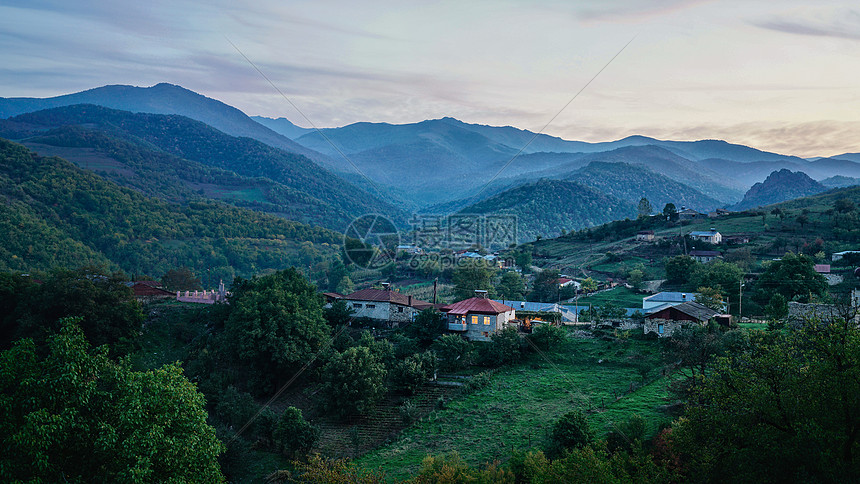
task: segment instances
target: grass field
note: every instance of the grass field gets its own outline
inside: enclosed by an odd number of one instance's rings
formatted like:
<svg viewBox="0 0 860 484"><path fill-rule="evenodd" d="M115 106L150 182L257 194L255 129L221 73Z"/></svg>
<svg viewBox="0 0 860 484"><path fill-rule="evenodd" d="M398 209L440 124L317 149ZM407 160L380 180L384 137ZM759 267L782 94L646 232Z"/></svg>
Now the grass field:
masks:
<svg viewBox="0 0 860 484"><path fill-rule="evenodd" d="M498 370L487 387L451 402L443 409L437 410L402 433L397 440L365 455L356 461L364 468L381 468L391 479L404 479L417 470L425 455L457 451L467 462L476 465L497 459L503 461L509 457L512 449L543 448L548 442L548 433L554 423L568 411L579 409L588 413L591 426L598 435L604 435L613 425L637 413L648 419L651 433L655 432L660 424L671 419L659 407L668 403L667 378L662 377L628 394L632 386L643 382L637 361L654 367L649 377L659 376L659 343L634 340L606 341L594 338L571 338L557 353L533 354L523 363Z"/></svg>
<svg viewBox="0 0 860 484"><path fill-rule="evenodd" d="M644 295L636 292L623 286L618 286L615 288L589 296L583 297L579 297L578 302L579 306L585 306L590 305L602 306L610 303L622 307L641 307Z"/></svg>

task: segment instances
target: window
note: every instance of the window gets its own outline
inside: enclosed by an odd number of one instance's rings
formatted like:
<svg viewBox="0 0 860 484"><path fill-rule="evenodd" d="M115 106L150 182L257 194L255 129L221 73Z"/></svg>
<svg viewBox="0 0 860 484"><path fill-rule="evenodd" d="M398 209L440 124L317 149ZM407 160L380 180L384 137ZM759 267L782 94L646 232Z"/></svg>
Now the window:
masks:
<svg viewBox="0 0 860 484"><path fill-rule="evenodd" d="M489 335L489 333L487 332L482 332L482 334L484 337L488 337Z"/></svg>
<svg viewBox="0 0 860 484"><path fill-rule="evenodd" d="M658 332L659 334L663 334L664 332L664 325L662 324L658 324Z"/></svg>
<svg viewBox="0 0 860 484"><path fill-rule="evenodd" d="M490 323L490 317L488 316L484 316L483 319L483 324L485 325L489 325Z"/></svg>
<svg viewBox="0 0 860 484"><path fill-rule="evenodd" d="M368 309L373 309L375 308L375 304L367 304L366 307Z"/></svg>
<svg viewBox="0 0 860 484"><path fill-rule="evenodd" d="M353 307L358 309L362 308L362 304L358 303L355 303L354 302Z"/></svg>
<svg viewBox="0 0 860 484"><path fill-rule="evenodd" d="M403 308L402 306L398 306L398 312L402 313L403 312Z"/></svg>
<svg viewBox="0 0 860 484"><path fill-rule="evenodd" d="M479 324L478 321L478 317L477 315L473 315L471 318L471 324L475 324L475 325Z"/></svg>

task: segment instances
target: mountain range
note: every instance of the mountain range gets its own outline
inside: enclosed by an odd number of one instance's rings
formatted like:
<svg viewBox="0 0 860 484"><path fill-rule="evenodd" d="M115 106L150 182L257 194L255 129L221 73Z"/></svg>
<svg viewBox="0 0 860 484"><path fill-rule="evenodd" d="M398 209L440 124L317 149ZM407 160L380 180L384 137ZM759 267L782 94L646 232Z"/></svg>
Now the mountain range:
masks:
<svg viewBox="0 0 860 484"><path fill-rule="evenodd" d="M741 210L763 206L817 194L829 190L826 186L814 180L802 172L792 172L786 168L773 172L762 182L754 184L745 195L743 200L732 208L736 210Z"/></svg>

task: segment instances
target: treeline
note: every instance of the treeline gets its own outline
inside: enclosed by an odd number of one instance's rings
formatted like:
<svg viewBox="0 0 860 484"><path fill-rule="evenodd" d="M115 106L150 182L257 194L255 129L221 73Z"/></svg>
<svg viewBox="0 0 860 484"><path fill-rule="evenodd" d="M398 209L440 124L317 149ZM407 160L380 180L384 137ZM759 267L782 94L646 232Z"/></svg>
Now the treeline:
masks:
<svg viewBox="0 0 860 484"><path fill-rule="evenodd" d="M24 272L49 269L58 265L73 267L88 263L122 269L128 273L159 275L172 268L188 265L198 273L209 271L211 280L231 280L236 275L248 275L292 265L308 267L336 256L340 238L333 232L273 216L230 207L214 202L192 202L182 206L144 197L82 170L60 158L36 156L23 146L0 139L0 193L6 201L0 208L0 270Z"/></svg>

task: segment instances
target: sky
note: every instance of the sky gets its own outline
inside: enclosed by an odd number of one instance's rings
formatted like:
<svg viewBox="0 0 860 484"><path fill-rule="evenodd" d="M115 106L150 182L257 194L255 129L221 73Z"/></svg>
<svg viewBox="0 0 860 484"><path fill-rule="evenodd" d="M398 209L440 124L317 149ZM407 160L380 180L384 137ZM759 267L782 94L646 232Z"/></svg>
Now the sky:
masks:
<svg viewBox="0 0 860 484"><path fill-rule="evenodd" d="M301 126L334 127L362 121L405 123L450 116L467 122L520 128L573 140L608 141L635 134L674 140L721 139L785 154L809 157L860 151L860 5L855 1L685 1L681 0L549 1L293 1L275 0L190 2L185 0L91 1L4 0L0 5L0 97L51 97L109 84L149 86L162 82L177 84L236 107L250 115L284 117Z"/></svg>

